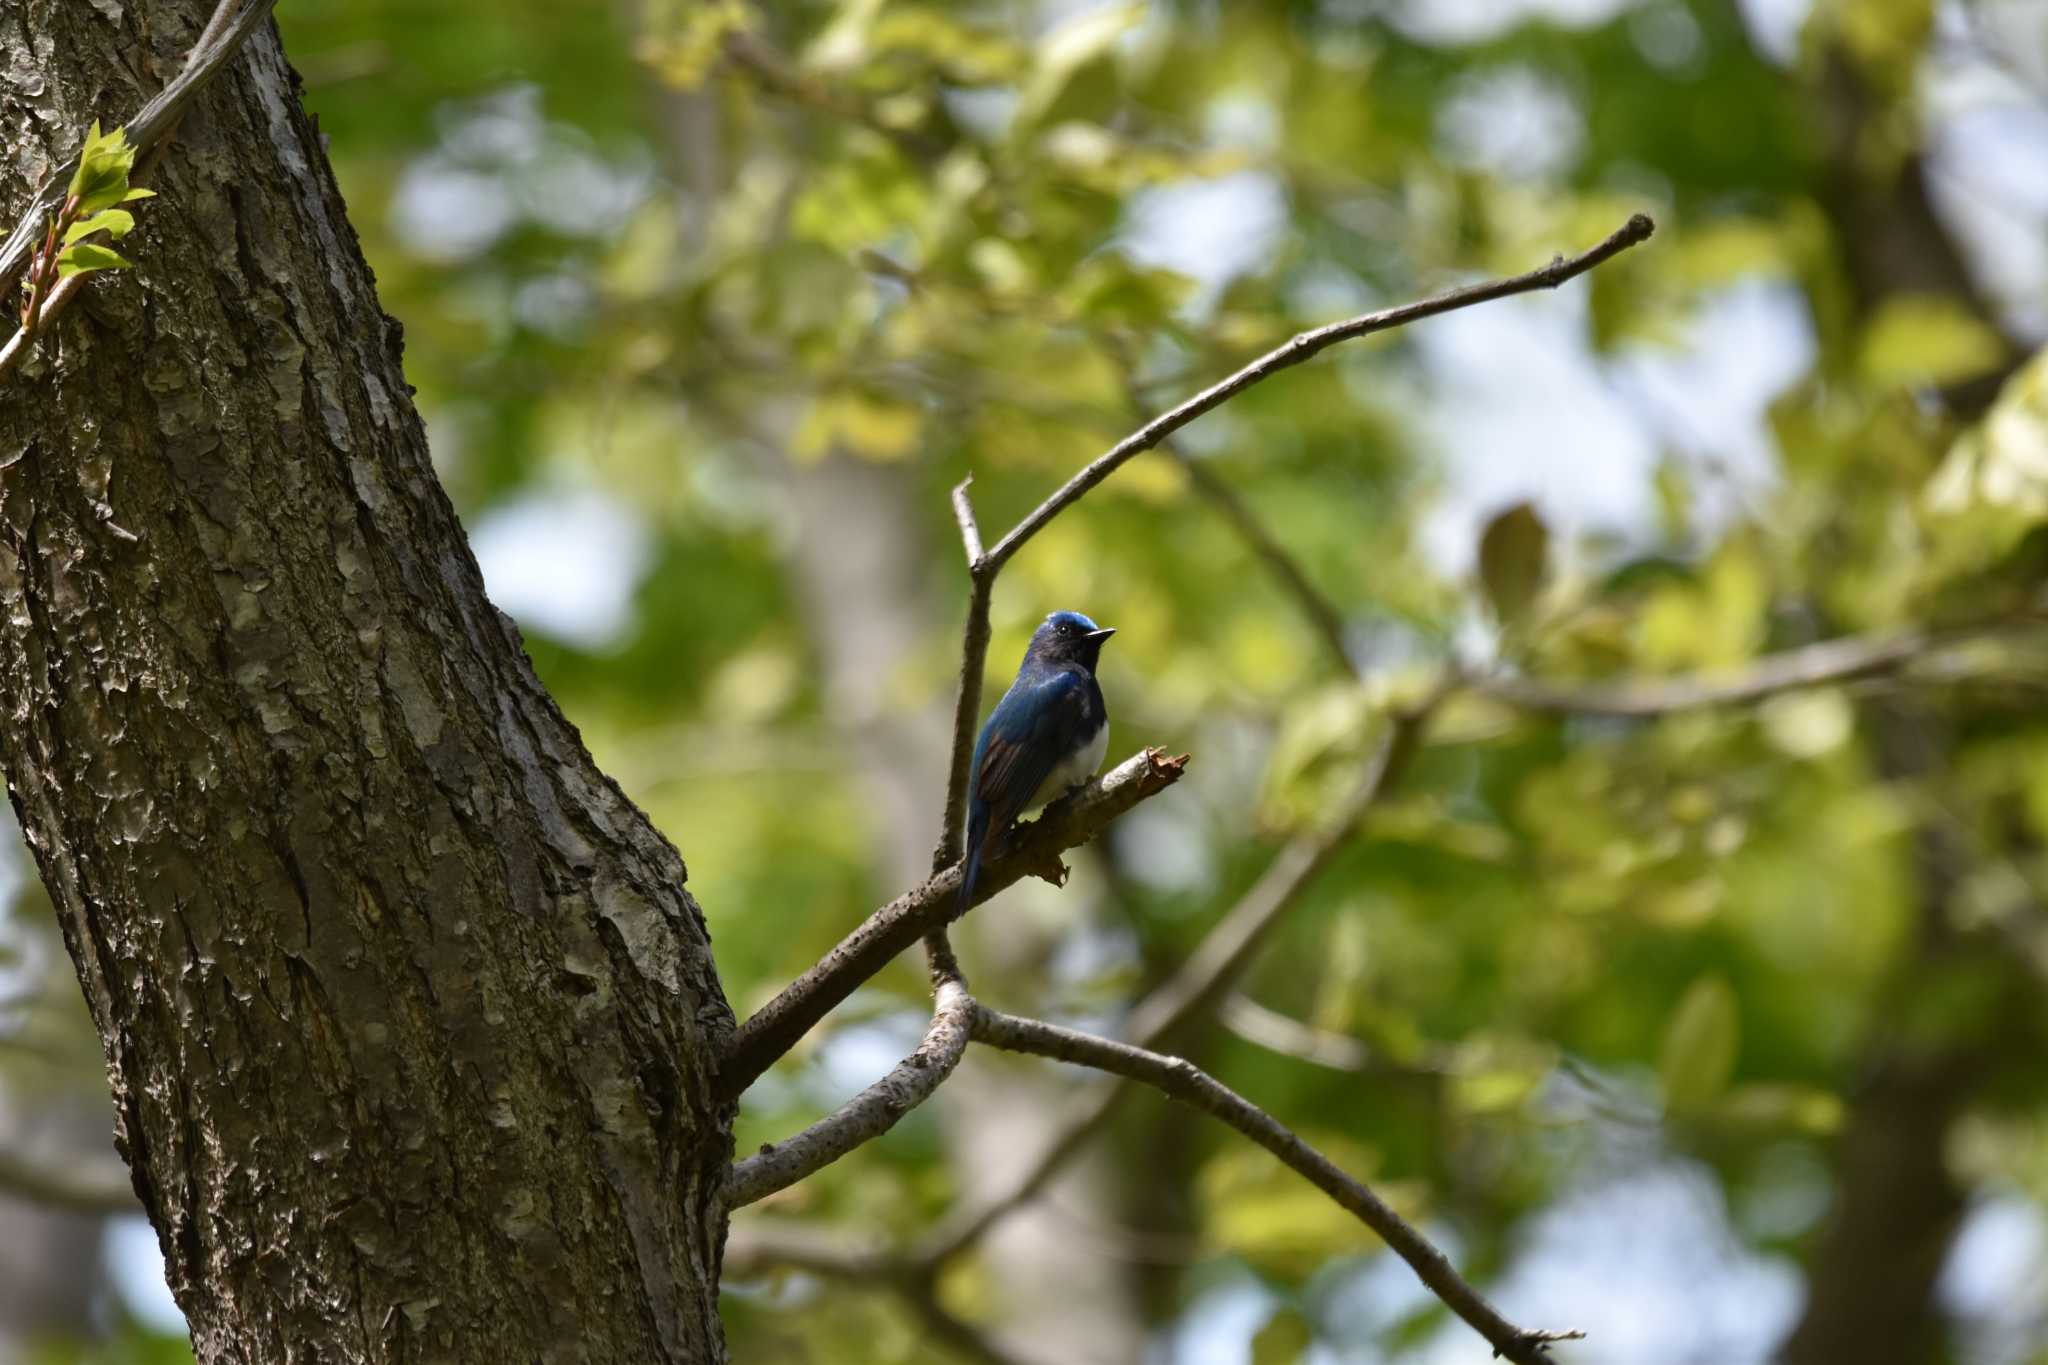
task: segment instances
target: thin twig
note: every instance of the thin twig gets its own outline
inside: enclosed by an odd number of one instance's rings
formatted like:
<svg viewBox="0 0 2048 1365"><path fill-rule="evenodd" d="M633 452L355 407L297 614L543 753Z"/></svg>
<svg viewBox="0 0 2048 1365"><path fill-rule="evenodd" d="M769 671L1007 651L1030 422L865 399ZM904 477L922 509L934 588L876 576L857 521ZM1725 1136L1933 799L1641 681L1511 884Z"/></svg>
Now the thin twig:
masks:
<svg viewBox="0 0 2048 1365"><path fill-rule="evenodd" d="M964 626L960 692L957 701L942 829L934 860L935 870L958 859L974 727L979 714L985 654L989 637L988 610L994 580L1010 557L1047 524L1132 458L1250 387L1341 342L1400 327L1408 323L1520 293L1556 287L1651 237L1655 225L1646 215L1636 214L1607 238L1588 251L1518 276L1462 287L1423 300L1337 322L1298 335L1172 409L1150 420L1084 467L972 563L968 615Z"/></svg>
<svg viewBox="0 0 2048 1365"><path fill-rule="evenodd" d="M788 101L821 111L840 121L860 124L893 142L914 161L927 165L943 156L948 149L944 141L888 120L871 102L841 90L797 66L755 34L744 29L726 33L722 45L726 58L746 73L763 89Z"/></svg>
<svg viewBox="0 0 2048 1365"><path fill-rule="evenodd" d="M1288 594L1339 670L1364 682L1364 676L1345 639L1343 616L1332 600L1315 585L1303 567L1255 513L1248 502L1198 458L1190 455L1181 444L1169 437L1159 441L1158 449L1180 466L1196 492L1215 507ZM1135 357L1125 347L1118 347L1125 392L1131 410L1142 415L1145 396Z"/></svg>
<svg viewBox="0 0 2048 1365"><path fill-rule="evenodd" d="M983 686L987 648L990 636L989 607L995 575L983 551L981 536L969 495L971 475L952 490L951 498L966 555L970 584L968 608L963 631L960 672L948 770L948 783L940 836L933 853L933 872L938 872L958 861L962 854L969 764Z"/></svg>
<svg viewBox="0 0 2048 1365"><path fill-rule="evenodd" d="M1238 1037L1263 1049L1334 1070L1350 1073L1364 1073L1373 1062L1372 1052L1363 1042L1348 1035L1317 1028L1259 1003L1240 993L1232 993L1222 1001L1218 1016L1225 1028Z"/></svg>
<svg viewBox="0 0 2048 1365"><path fill-rule="evenodd" d="M973 1326L948 1311L939 1300L935 1280L878 1248L851 1245L846 1239L814 1225L782 1219L758 1219L733 1229L723 1254L723 1271L727 1278L746 1278L779 1269L793 1269L836 1280L884 1286L898 1295L941 1342L966 1359L984 1365L1017 1365L1021 1363Z"/></svg>
<svg viewBox="0 0 2048 1365"><path fill-rule="evenodd" d="M891 1071L831 1114L781 1144L763 1145L758 1153L734 1164L727 1185L727 1208L739 1208L794 1184L891 1129L908 1112L923 1103L954 1070L966 1048L973 1002L961 980L951 979L939 984L931 1025L918 1047Z"/></svg>
<svg viewBox="0 0 2048 1365"><path fill-rule="evenodd" d="M1328 597L1313 584L1299 564L1257 516L1246 500L1198 459L1188 455L1176 442L1162 441L1159 449L1181 465L1196 492L1208 500L1225 518L1295 602L1338 669L1356 678L1360 670L1347 645L1342 615Z"/></svg>
<svg viewBox="0 0 2048 1365"><path fill-rule="evenodd" d="M969 490L973 480L971 475L954 487L951 494L951 501L959 527L968 568L972 573L983 558L983 549L977 521L969 497Z"/></svg>
<svg viewBox="0 0 2048 1365"><path fill-rule="evenodd" d="M1157 1088L1173 1098L1216 1117L1268 1150L1364 1223L1413 1268L1426 1287L1492 1345L1496 1354L1522 1365L1549 1365L1548 1343L1582 1337L1580 1331L1542 1332L1520 1329L1499 1314L1434 1245L1360 1181L1350 1176L1268 1113L1185 1060L1035 1020L1008 1015L977 1004L971 1018L973 1038L988 1045L1095 1068Z"/></svg>
<svg viewBox="0 0 2048 1365"><path fill-rule="evenodd" d="M721 1080L728 1094L739 1094L840 1002L928 931L950 922L963 911L959 903L960 868L948 868L870 916L829 953L739 1026L722 1067ZM1141 752L1076 793L1048 807L1039 819L1019 827L1014 837L986 861L977 882L974 903L979 904L1026 875L1060 875L1059 854L1089 840L1122 814L1178 781L1187 761L1154 749Z"/></svg>
<svg viewBox="0 0 2048 1365"><path fill-rule="evenodd" d="M106 1162L107 1169L81 1169L69 1164L62 1167L43 1165L0 1148L0 1192L42 1205L95 1215L140 1211L140 1204L127 1172Z"/></svg>
<svg viewBox="0 0 2048 1365"><path fill-rule="evenodd" d="M1767 655L1726 676L1695 675L1607 684L1571 685L1497 676L1472 680L1471 687L1478 693L1518 708L1547 714L1617 718L1653 718L1679 711L1759 701L1784 692L1888 674L1904 668L1941 647L2025 628L2027 621L2005 620L1940 632L1919 630L1888 634L1844 637Z"/></svg>
<svg viewBox="0 0 2048 1365"><path fill-rule="evenodd" d="M1598 245L1573 257L1556 259L1544 267L1517 276L1463 287L1422 300L1340 321L1298 335L1210 387L1145 424L1089 464L1029 514L987 552L986 560L998 568L1065 508L1091 490L1132 457L1266 378L1303 362L1338 343L1406 325L1411 322L1525 292L1556 287L1651 237L1655 226L1650 218L1638 213Z"/></svg>
<svg viewBox="0 0 2048 1365"><path fill-rule="evenodd" d="M1281 850L1259 879L1222 918L1179 969L1132 1010L1125 1030L1139 1047L1154 1047L1173 1036L1183 1025L1229 991L1259 945L1295 904L1351 835L1362 816L1392 788L1411 761L1430 718L1456 681L1448 675L1415 707L1396 714L1356 790L1318 832L1298 837ZM1106 1123L1129 1088L1118 1082L1080 1100L1035 1157L1004 1189L972 1206L957 1208L918 1242L909 1255L915 1263L933 1268L965 1250L1011 1211L1033 1197Z"/></svg>
<svg viewBox="0 0 2048 1365"><path fill-rule="evenodd" d="M51 326L89 277L81 272L60 280L51 290L47 297L37 302L32 322L20 326L0 350L0 378L4 378L23 361L37 338Z"/></svg>
<svg viewBox="0 0 2048 1365"><path fill-rule="evenodd" d="M1157 1046L1228 993L1258 947L1353 834L1360 819L1394 787L1414 757L1432 716L1456 683L1448 674L1413 708L1396 711L1359 785L1318 832L1294 839L1231 911L1212 929L1181 967L1132 1011L1125 1030L1139 1046Z"/></svg>
<svg viewBox="0 0 2048 1365"><path fill-rule="evenodd" d="M128 143L141 157L173 128L183 111L235 55L278 0L221 0L190 54L181 73L123 126ZM26 210L0 250L0 297L13 288L49 216L61 205L77 162L75 154L56 170Z"/></svg>
<svg viewBox="0 0 2048 1365"><path fill-rule="evenodd" d="M142 161L143 169L130 179L133 184L145 183L189 104L234 55L277 0L220 0L188 58L182 73L125 126L127 140ZM51 221L64 200L77 159L75 155L47 179L0 252L0 300L11 291L28 261L42 224ZM59 280L45 299L33 300L30 317L0 349L0 380L24 360L36 337L46 332L86 281L85 273Z"/></svg>
<svg viewBox="0 0 2048 1365"><path fill-rule="evenodd" d="M907 1305L921 1317L935 1338L952 1349L959 1356L978 1365L1022 1365L1021 1361L974 1327L947 1310L938 1298L936 1286L930 1280L915 1278L895 1281L894 1286Z"/></svg>

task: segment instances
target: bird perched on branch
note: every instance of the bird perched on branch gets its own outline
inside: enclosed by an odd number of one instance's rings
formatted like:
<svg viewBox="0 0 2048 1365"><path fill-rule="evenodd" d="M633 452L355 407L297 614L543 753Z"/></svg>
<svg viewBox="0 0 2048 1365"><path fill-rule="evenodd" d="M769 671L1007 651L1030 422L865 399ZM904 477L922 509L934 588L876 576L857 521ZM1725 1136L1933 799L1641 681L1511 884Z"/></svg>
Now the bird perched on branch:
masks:
<svg viewBox="0 0 2048 1365"><path fill-rule="evenodd" d="M965 863L960 905L969 907L989 836L1000 837L1017 818L1087 782L1099 769L1107 746L1107 712L1095 672L1102 645L1116 632L1076 612L1053 612L1035 631L1016 677L981 730L971 761Z"/></svg>

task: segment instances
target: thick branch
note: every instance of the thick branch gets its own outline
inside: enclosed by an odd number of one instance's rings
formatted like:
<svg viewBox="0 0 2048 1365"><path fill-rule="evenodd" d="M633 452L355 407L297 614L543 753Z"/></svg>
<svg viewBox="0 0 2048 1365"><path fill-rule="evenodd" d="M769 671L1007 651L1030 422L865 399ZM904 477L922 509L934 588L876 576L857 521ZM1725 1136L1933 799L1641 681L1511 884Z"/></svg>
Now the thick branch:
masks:
<svg viewBox="0 0 2048 1365"><path fill-rule="evenodd" d="M1365 1223L1414 1269L1426 1287L1493 1345L1495 1353L1523 1365L1546 1365L1548 1343L1582 1336L1577 1332L1550 1333L1522 1330L1506 1320L1460 1275L1445 1256L1371 1190L1316 1151L1275 1118L1185 1060L976 1005L972 1017L973 1038L992 1046L1095 1068L1154 1087L1225 1122L1272 1153Z"/></svg>
<svg viewBox="0 0 2048 1365"><path fill-rule="evenodd" d="M780 1145L764 1145L757 1154L734 1164L728 1188L728 1207L739 1208L796 1183L891 1129L908 1112L924 1102L954 1070L967 1046L973 1002L961 980L942 981L938 989L932 1023L920 1045L894 1069L833 1113Z"/></svg>
<svg viewBox="0 0 2048 1365"><path fill-rule="evenodd" d="M960 869L952 866L870 916L827 955L739 1027L722 1068L722 1081L729 1095L739 1093L859 986L927 932L958 918ZM1186 761L1155 749L1141 752L1072 796L1050 806L1038 820L1019 827L1009 844L991 856L980 873L973 903L980 904L1026 875L1059 873L1059 854L1092 838L1123 813L1178 781Z"/></svg>

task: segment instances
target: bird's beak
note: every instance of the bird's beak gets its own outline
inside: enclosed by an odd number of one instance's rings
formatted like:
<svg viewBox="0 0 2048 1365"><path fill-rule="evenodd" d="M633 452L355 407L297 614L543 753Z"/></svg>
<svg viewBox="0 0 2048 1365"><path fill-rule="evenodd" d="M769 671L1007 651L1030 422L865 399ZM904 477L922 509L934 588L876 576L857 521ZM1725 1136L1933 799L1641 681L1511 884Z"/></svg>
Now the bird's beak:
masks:
<svg viewBox="0 0 2048 1365"><path fill-rule="evenodd" d="M1087 634L1084 638L1092 640L1105 640L1116 633L1116 628L1101 628Z"/></svg>

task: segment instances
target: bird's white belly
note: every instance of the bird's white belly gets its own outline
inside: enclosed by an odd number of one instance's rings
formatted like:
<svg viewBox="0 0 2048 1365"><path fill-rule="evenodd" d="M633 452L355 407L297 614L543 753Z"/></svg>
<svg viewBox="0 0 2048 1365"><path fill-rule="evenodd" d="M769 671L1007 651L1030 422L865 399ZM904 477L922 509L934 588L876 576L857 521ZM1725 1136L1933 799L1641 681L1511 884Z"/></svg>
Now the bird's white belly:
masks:
<svg viewBox="0 0 2048 1365"><path fill-rule="evenodd" d="M1029 811L1056 799L1093 778L1099 769L1106 753L1107 743L1107 723L1099 725L1093 737L1077 749L1070 758L1056 765L1024 809Z"/></svg>

